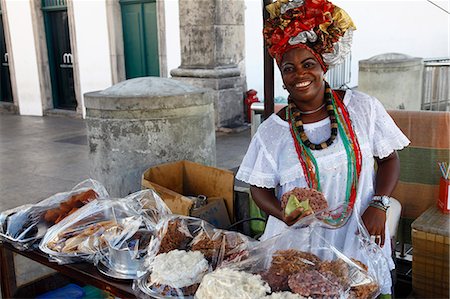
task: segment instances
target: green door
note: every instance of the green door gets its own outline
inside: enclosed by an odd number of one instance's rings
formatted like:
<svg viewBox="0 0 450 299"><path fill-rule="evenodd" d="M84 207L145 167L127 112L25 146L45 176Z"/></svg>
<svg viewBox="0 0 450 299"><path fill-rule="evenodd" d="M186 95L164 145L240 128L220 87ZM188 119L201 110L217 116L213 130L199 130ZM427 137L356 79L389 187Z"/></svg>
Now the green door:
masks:
<svg viewBox="0 0 450 299"><path fill-rule="evenodd" d="M53 100L53 104L55 109L76 110L77 104L75 94L73 68L73 57L70 44L70 40L67 11L66 0L43 0L42 10L44 14L45 27L49 62Z"/></svg>
<svg viewBox="0 0 450 299"><path fill-rule="evenodd" d="M156 0L120 0L121 8L123 30L124 50L126 74L127 79L146 76L159 76L158 34L156 8Z"/></svg>
<svg viewBox="0 0 450 299"><path fill-rule="evenodd" d="M0 63L1 61L0 69L0 101L5 102L13 102L12 95L10 77L8 58L8 53L6 47L3 25L1 6L0 9Z"/></svg>

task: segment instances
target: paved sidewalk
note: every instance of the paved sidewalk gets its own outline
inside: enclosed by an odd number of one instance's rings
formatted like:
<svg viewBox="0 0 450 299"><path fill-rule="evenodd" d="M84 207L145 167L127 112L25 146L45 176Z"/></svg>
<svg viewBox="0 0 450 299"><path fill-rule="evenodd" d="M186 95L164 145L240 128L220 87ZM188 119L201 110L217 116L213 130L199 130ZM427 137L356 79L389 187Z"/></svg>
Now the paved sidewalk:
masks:
<svg viewBox="0 0 450 299"><path fill-rule="evenodd" d="M37 202L55 193L69 190L76 184L89 177L89 169L88 150L86 135L85 121L66 117L36 117L0 114L0 211L24 204ZM217 167L221 168L230 169L238 167L245 153L250 141L250 129L237 133L229 133L217 132L216 140Z"/></svg>

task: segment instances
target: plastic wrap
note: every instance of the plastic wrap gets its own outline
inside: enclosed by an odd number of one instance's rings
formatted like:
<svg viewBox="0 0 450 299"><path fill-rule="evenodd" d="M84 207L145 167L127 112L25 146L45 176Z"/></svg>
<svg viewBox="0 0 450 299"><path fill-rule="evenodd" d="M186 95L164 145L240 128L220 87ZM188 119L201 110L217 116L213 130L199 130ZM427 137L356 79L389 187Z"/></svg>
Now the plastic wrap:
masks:
<svg viewBox="0 0 450 299"><path fill-rule="evenodd" d="M367 268L374 267L373 263L366 265L362 262L345 255L324 239L321 233L321 223L317 220L308 226L296 225L286 230L282 233L272 238L261 242L249 252L248 257L236 263L228 264L211 273L205 275L196 293L196 298L200 299L211 298L263 298L268 295L272 298L299 298L291 294L306 298L374 298L379 295L379 281L375 271L371 271ZM308 236L304 238L297 238L297 236ZM316 246L318 239L321 246Z"/></svg>
<svg viewBox="0 0 450 299"><path fill-rule="evenodd" d="M281 206L286 216L296 217L299 225L308 226L318 221L321 221L321 226L333 229L343 227L350 218L354 208L347 203L342 202L334 206L329 206L325 197L322 193L314 189L306 188L300 188L296 187L290 191L283 194L281 201Z"/></svg>
<svg viewBox="0 0 450 299"><path fill-rule="evenodd" d="M0 214L0 238L9 242L19 249L24 250L29 248L45 235L48 228L61 221L66 217L90 201L96 198L106 198L110 197L103 185L93 179L88 179L75 186L71 191L58 193L36 204L29 204L21 206L5 211Z"/></svg>
<svg viewBox="0 0 450 299"><path fill-rule="evenodd" d="M136 258L147 251L147 247L159 220L170 212L160 198L152 190L146 190L131 195L123 199L112 199L108 200L100 199L90 202L71 215L49 229L40 244L39 248L50 256L50 260L63 264L80 261L104 262L109 269L109 256L112 252L109 248L125 251L132 258Z"/></svg>
<svg viewBox="0 0 450 299"><path fill-rule="evenodd" d="M249 252L258 242L239 233L217 229L208 223L200 219L186 216L173 215L158 224L158 230L156 236L152 241L149 248L149 252L142 270L147 273L135 281L134 287L139 297L174 298L189 298L194 295L203 275L224 264L235 263L246 258Z"/></svg>
<svg viewBox="0 0 450 299"><path fill-rule="evenodd" d="M118 279L134 279L143 274L138 271L148 251L148 247L155 234L157 224L165 217L171 214L170 210L156 192L152 190L144 190L130 195L123 199L124 203L133 210L127 218L120 231L106 231L102 237L106 244L100 248L96 256L95 262L100 272L110 277Z"/></svg>

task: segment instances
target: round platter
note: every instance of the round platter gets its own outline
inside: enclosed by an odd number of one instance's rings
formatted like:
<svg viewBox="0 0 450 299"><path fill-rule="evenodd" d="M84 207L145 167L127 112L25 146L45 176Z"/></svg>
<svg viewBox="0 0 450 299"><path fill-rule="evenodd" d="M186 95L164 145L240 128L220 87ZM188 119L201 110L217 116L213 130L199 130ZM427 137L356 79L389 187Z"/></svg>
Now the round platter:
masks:
<svg viewBox="0 0 450 299"><path fill-rule="evenodd" d="M133 280L137 278L137 273L125 273L117 272L109 268L104 260L100 259L98 263L97 268L98 269L100 273L111 278L122 280Z"/></svg>
<svg viewBox="0 0 450 299"><path fill-rule="evenodd" d="M152 298L163 299L173 299L177 298L192 299L195 297L191 296L164 296L155 291L149 286L148 281L149 276L150 278L151 272L149 272L137 279L137 284L140 290L147 295L151 296Z"/></svg>

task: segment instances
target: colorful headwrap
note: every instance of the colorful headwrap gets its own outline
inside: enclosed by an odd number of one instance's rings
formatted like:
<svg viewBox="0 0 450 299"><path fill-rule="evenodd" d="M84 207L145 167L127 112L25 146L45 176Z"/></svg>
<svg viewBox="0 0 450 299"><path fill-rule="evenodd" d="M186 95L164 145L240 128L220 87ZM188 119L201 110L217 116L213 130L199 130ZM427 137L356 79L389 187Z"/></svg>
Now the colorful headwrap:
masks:
<svg viewBox="0 0 450 299"><path fill-rule="evenodd" d="M331 66L341 63L350 51L352 39L352 33L356 28L348 14L342 9L338 7L326 0L276 0L272 4L265 6L270 16L265 22L263 33L268 47L269 54L280 64L284 53L293 48L301 47L307 49L316 56L325 71Z"/></svg>

